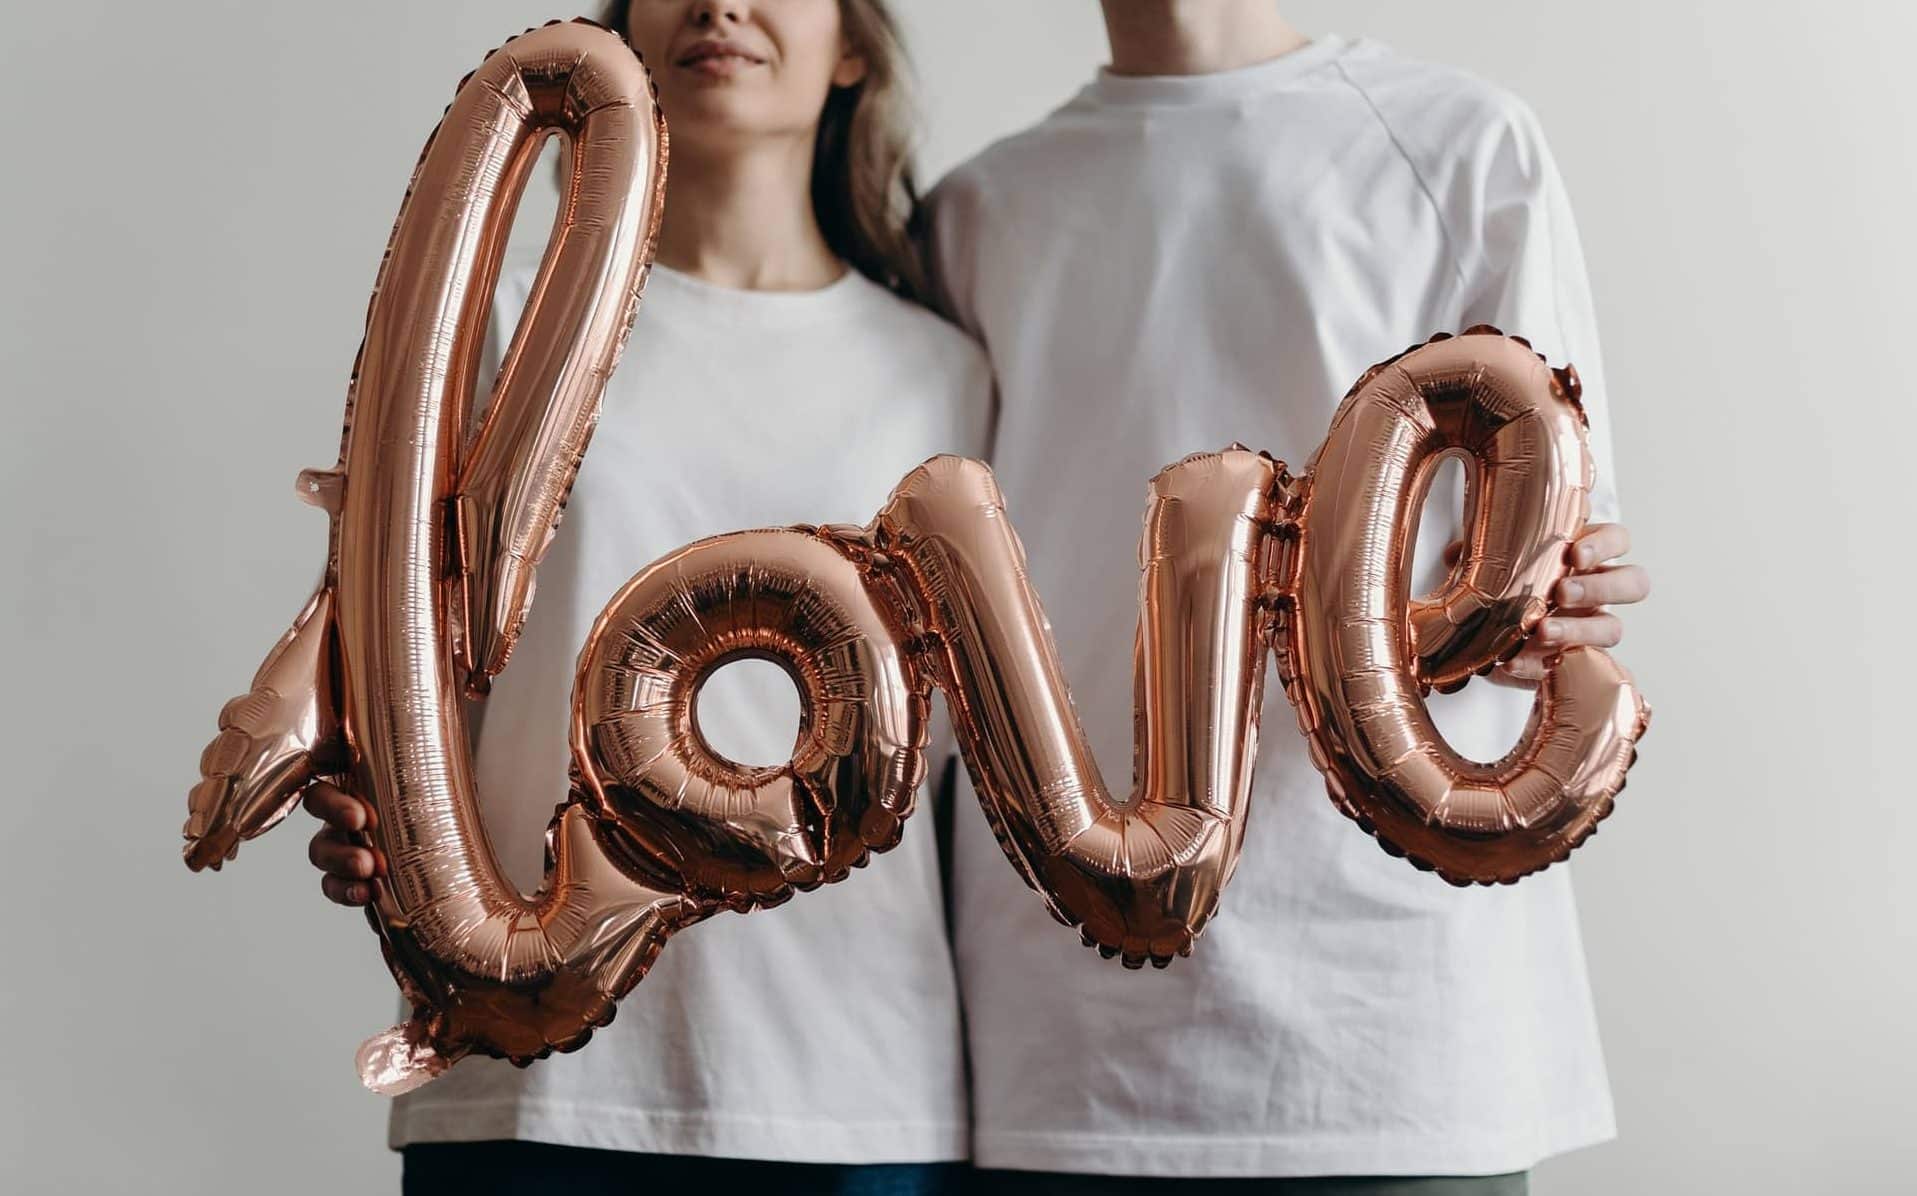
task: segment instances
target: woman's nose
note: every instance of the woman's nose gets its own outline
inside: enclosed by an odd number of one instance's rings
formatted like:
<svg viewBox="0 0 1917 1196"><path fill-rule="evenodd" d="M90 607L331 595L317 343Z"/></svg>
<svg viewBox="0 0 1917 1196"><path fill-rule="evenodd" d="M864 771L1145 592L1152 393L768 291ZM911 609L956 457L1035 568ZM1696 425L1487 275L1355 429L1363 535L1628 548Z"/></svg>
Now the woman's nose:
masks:
<svg viewBox="0 0 1917 1196"><path fill-rule="evenodd" d="M691 20L696 26L703 27L742 23L747 5L739 0L696 0L691 12Z"/></svg>

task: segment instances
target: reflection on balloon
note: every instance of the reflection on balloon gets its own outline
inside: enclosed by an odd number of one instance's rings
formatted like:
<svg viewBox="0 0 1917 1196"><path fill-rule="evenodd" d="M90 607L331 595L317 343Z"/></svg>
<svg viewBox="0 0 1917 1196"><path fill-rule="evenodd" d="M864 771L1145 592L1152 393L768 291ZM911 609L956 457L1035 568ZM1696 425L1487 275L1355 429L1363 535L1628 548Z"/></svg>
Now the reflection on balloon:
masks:
<svg viewBox="0 0 1917 1196"><path fill-rule="evenodd" d="M525 1060L582 1044L642 973L671 931L711 912L664 873L616 842L583 804L568 805L553 822L547 884L528 902L501 876L479 824L461 691L481 692L507 659L532 596L532 573L552 534L637 308L662 207L667 141L645 69L619 36L586 22L554 23L509 41L466 79L421 156L382 264L349 394L340 466L302 476L302 493L332 514L331 550L318 594L257 676L251 693L229 704L190 799L186 854L189 867L215 866L281 819L312 775L336 771L377 810L374 844L389 864L369 914L416 1016L361 1048L361 1077L385 1092L416 1086L471 1049ZM472 429L478 351L516 199L548 135L562 138L567 186L539 275L478 427Z"/></svg>
<svg viewBox="0 0 1917 1196"><path fill-rule="evenodd" d="M283 817L313 776L336 773L377 808L372 842L389 864L369 914L414 1016L361 1048L361 1077L378 1091L405 1091L474 1051L525 1062L584 1044L675 932L722 910L752 911L837 879L897 842L921 780L931 690L944 692L974 784L1011 863L1086 943L1134 968L1190 952L1239 862L1269 649L1334 802L1388 849L1456 883L1510 882L1566 857L1611 809L1649 715L1627 674L1602 650L1566 650L1550 670L1521 743L1501 762L1470 762L1449 749L1424 708L1430 689L1454 689L1515 653L1542 617L1587 513L1591 474L1575 373L1551 370L1522 342L1483 327L1408 350L1358 381L1305 473L1239 446L1185 458L1151 480L1141 547L1140 617L1134 644L1137 739L1133 791L1114 796L1094 763L1014 527L986 465L938 456L909 473L871 524L739 532L683 547L637 573L598 617L580 657L572 705L573 794L552 821L546 884L528 901L500 875L478 818L463 703L505 665L642 286L660 210L667 142L641 66L616 36L577 21L529 32L501 49L464 85L420 163L383 265L353 386L340 468L304 477L303 491L333 515L332 548L321 589L221 721L189 803L186 862L214 868ZM544 135L557 131L569 148L567 201L484 419L470 435L476 351L514 197ZM748 655L778 662L799 687L803 720L792 758L778 767L741 767L709 749L693 716L700 684L725 663ZM1465 550L1437 594L1410 600L1407 558L1434 467L1451 454L1467 463Z"/></svg>
<svg viewBox="0 0 1917 1196"><path fill-rule="evenodd" d="M1278 586L1289 596L1278 655L1287 690L1334 803L1393 852L1456 883L1510 882L1566 858L1611 810L1650 714L1624 670L1602 650L1579 647L1561 653L1540 689L1524 738L1505 758L1491 765L1465 760L1447 746L1424 707L1426 688L1453 689L1515 654L1551 608L1550 595L1568 567L1567 550L1585 523L1593 477L1575 371L1550 371L1525 343L1480 326L1457 338L1438 338L1370 370L1347 397L1306 474L1296 515L1298 535ZM1416 520L1438 462L1461 452L1466 468L1463 554L1438 592L1421 602L1406 603Z"/></svg>

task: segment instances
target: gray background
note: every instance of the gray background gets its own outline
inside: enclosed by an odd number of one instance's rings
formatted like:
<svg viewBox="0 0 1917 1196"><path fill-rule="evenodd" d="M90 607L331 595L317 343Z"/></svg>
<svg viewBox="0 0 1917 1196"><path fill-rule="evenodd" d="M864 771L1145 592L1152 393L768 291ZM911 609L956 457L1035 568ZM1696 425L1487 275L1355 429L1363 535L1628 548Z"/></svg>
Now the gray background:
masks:
<svg viewBox="0 0 1917 1196"><path fill-rule="evenodd" d="M393 1188L398 1161L383 1150L384 1102L357 1089L352 1049L394 1014L393 990L360 919L323 904L303 857L303 820L256 844L223 876L189 877L175 847L199 746L308 591L323 549L323 519L291 499L294 470L333 461L343 387L379 254L418 148L460 76L506 36L560 11L521 0L293 5L182 0L173 4L8 4L0 31L0 88L15 131L0 199L0 393L3 397L5 665L0 707L10 803L0 819L13 906L0 956L0 1186L12 1191L311 1192ZM1910 802L1910 504L1913 386L1900 354L1917 322L1910 6L1297 2L1286 10L1306 31L1372 35L1510 85L1540 111L1576 200L1605 333L1624 504L1658 588L1623 650L1659 715L1620 813L1575 863L1623 1138L1540 1168L1539 1193L1910 1191L1917 974ZM1092 0L901 0L924 80L928 175L1042 113L1076 88L1104 53Z"/></svg>

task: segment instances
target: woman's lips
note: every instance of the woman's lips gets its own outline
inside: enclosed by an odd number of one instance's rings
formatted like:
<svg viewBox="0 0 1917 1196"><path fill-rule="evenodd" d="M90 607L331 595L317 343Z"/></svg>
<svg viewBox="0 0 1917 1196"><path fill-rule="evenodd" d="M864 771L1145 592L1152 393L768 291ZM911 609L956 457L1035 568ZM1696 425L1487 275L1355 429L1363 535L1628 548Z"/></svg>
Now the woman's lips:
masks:
<svg viewBox="0 0 1917 1196"><path fill-rule="evenodd" d="M730 76L753 66L762 65L765 60L735 43L720 41L710 41L697 44L675 60L675 66L716 77Z"/></svg>

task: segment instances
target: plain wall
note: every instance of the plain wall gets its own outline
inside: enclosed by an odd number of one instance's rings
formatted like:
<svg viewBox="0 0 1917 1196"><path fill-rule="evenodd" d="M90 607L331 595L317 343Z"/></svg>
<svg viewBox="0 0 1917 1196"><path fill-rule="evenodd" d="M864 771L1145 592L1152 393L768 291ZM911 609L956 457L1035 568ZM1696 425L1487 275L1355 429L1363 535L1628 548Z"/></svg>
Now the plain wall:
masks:
<svg viewBox="0 0 1917 1196"><path fill-rule="evenodd" d="M186 0L171 4L8 5L0 36L0 90L17 132L0 194L0 464L4 465L5 680L0 693L9 804L0 824L12 909L0 954L0 1187L9 1191L312 1192L395 1189L398 1160L383 1149L385 1103L357 1088L352 1050L394 1016L394 991L362 920L323 903L304 857L305 818L254 844L221 876L189 876L176 855L185 794L215 718L307 595L323 554L324 519L292 500L294 471L334 460L343 391L375 268L417 150L460 77L506 36L555 13L525 0L287 5ZM1576 202L1605 334L1623 504L1657 588L1621 649L1658 713L1619 813L1574 863L1623 1136L1538 1170L1537 1193L1910 1191L1917 968L1909 791L1913 384L1899 356L1917 324L1914 11L1903 5L1429 4L1301 0L1286 10L1307 31L1365 34L1472 69L1526 95L1542 117ZM928 176L1054 106L1104 57L1092 0L900 0L925 81ZM1265 446L1299 460L1313 445Z"/></svg>

